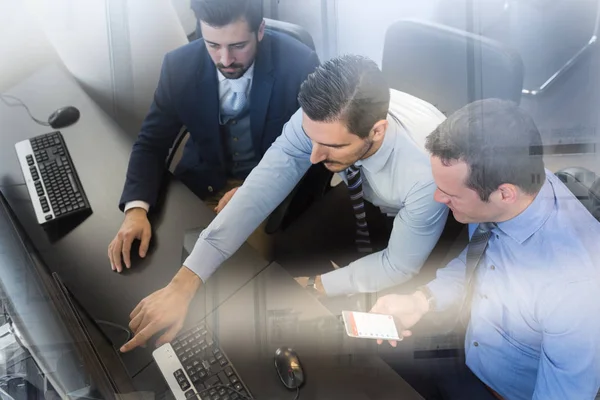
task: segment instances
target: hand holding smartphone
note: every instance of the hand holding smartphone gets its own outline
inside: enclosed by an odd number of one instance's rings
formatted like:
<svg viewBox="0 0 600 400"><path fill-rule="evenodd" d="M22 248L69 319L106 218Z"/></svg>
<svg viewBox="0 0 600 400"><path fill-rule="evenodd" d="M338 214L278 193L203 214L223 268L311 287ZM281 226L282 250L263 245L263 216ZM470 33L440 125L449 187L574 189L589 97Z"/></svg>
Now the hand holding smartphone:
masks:
<svg viewBox="0 0 600 400"><path fill-rule="evenodd" d="M342 311L342 315L347 334L351 337L398 341L403 340L397 329L393 316L389 315L349 311Z"/></svg>

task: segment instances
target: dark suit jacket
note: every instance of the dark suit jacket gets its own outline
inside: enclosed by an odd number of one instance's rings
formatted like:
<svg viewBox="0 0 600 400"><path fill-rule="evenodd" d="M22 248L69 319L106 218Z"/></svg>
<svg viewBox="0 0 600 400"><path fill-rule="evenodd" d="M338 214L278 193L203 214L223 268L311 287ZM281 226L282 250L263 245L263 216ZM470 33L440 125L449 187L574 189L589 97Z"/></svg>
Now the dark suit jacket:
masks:
<svg viewBox="0 0 600 400"><path fill-rule="evenodd" d="M152 208L156 203L168 153L182 127L187 127L198 152L198 159L209 172L202 177L204 187L211 187L216 192L224 186L227 179L219 126L219 114L218 81L216 68L208 53L203 40L196 40L167 54L163 62L160 78L149 113L145 118L131 154L124 188L119 205L122 211L127 202L135 200L146 201ZM250 97L250 111L252 138L256 156L259 160L282 131L283 126L299 107L297 98L301 84L319 63L316 53L297 40L282 33L266 31L257 53Z"/></svg>

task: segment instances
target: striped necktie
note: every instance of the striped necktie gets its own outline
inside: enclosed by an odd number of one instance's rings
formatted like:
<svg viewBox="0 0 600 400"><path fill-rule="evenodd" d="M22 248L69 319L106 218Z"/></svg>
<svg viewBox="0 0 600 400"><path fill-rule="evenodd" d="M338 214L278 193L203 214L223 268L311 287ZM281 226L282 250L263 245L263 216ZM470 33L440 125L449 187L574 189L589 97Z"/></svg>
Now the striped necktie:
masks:
<svg viewBox="0 0 600 400"><path fill-rule="evenodd" d="M468 244L466 262L466 286L465 284L466 293L462 308L463 312L461 313L465 327L468 323L470 316L471 304L473 296L475 281L476 281L477 267L479 266L481 259L487 248L488 243L492 230L496 225L493 223L480 223L471 238Z"/></svg>
<svg viewBox="0 0 600 400"><path fill-rule="evenodd" d="M367 224L365 207L361 173L359 167L352 165L347 171L348 188L356 220L356 237L355 241L359 252L369 253L372 252L371 242L369 236L369 232Z"/></svg>

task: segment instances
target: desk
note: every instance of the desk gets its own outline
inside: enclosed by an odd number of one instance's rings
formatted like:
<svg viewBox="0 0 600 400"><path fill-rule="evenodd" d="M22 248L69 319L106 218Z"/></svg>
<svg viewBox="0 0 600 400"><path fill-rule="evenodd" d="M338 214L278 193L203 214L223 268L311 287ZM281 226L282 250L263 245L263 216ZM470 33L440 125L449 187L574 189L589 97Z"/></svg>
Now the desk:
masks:
<svg viewBox="0 0 600 400"><path fill-rule="evenodd" d="M9 202L51 270L59 273L64 282L93 317L128 326L130 313L140 300L152 292L165 286L180 268L182 261L183 235L186 230L206 226L214 216L214 212L207 207L183 185L175 181L171 182L160 211L153 221L154 249L145 260L136 259L131 269L120 275L112 271L107 256L107 248L124 219L118 205L124 182L130 152L134 138L120 129L85 93L68 73L58 66L52 66L33 75L7 92L22 99L30 108L33 114L42 119L56 109L66 105L76 106L81 112L81 119L75 124L61 130L93 211L91 215L66 235L53 242L35 220L30 200L24 182L14 148L14 143L52 130L47 127L39 126L29 119L24 109L7 107L0 102L0 176L0 185ZM244 245L228 263L216 273L214 281L219 285L208 285L199 291L194 304L195 317L202 316L211 311L268 265L267 261L260 258L249 245ZM123 359L132 377L152 360L150 346L145 350L124 354Z"/></svg>
<svg viewBox="0 0 600 400"><path fill-rule="evenodd" d="M0 177L0 187L49 268L59 273L74 295L93 318L106 320L127 326L129 314L142 298L167 284L180 267L183 255L184 233L207 225L215 215L184 186L175 181L170 182L161 210L153 221L153 249L145 260L135 259L133 268L121 274L111 271L107 257L107 247L124 218L117 206L123 185L133 138L124 132L94 103L62 68L53 66L36 73L8 92L27 103L34 114L42 118L61 106L74 105L82 112L78 124L61 130L93 210L91 215L64 236L52 241L36 222L13 147L15 142L50 131L31 122L24 111L0 106ZM209 316L208 323L212 326L243 378L259 399L294 397L280 384L273 368L274 349L284 344L297 348L308 377L302 398L328 398L364 399L421 398L377 356L374 341L348 339L340 330L340 322L306 292L279 266L261 259L246 243L231 259L220 268L199 292L190 307L187 325ZM161 391L167 387L151 357L152 345L123 355L123 361L139 390ZM297 334L275 329L273 319L288 321L290 317L297 318ZM368 375L358 379L358 373Z"/></svg>

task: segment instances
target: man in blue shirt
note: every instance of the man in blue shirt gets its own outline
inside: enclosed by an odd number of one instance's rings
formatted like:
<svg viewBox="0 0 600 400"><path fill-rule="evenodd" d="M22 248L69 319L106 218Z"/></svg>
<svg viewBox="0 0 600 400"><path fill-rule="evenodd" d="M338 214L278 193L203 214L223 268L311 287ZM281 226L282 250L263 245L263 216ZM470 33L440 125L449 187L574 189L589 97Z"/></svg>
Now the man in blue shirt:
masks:
<svg viewBox="0 0 600 400"><path fill-rule="evenodd" d="M337 296L360 292L374 292L406 282L417 274L437 242L445 225L448 209L433 198L436 187L431 172L429 156L424 147L425 139L446 117L432 105L406 93L390 90L381 71L375 62L362 56L348 55L330 60L317 68L301 86L299 100L301 107L285 126L282 133L224 208L200 235L196 244L180 270L168 285L145 298L132 313L130 326L136 336L121 349L126 352L143 343L158 330L166 329L166 333L158 339L158 345L173 339L185 318L190 300L201 285L241 246L251 233L292 190L311 165L321 163L330 171L338 173L347 183L355 219L353 232L358 249L366 254L343 268L313 277L299 277L299 283L322 295ZM369 225L366 220L365 201L370 202L395 220L387 248L372 252Z"/></svg>
<svg viewBox="0 0 600 400"><path fill-rule="evenodd" d="M438 187L434 199L448 206L458 221L469 224L470 243L460 256L438 271L436 279L409 296L393 295L381 297L371 312L394 315L405 336L411 336L410 328L426 314L445 311L457 304L463 322L468 324L464 341L466 366L472 371L471 380L455 386L462 393L453 393L446 388L440 388L441 398L481 398L483 392L490 398L517 399L595 399L600 383L600 278L600 261L596 255L600 236L600 225L558 178L544 168L540 135L532 119L513 103L490 99L470 104L452 115L428 137L426 147L431 155L433 176ZM464 377L469 376L453 368L440 374L439 381L447 381L448 374ZM477 384L488 388L475 397Z"/></svg>

